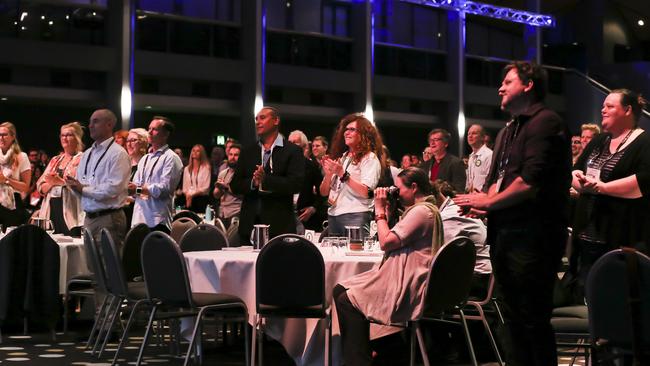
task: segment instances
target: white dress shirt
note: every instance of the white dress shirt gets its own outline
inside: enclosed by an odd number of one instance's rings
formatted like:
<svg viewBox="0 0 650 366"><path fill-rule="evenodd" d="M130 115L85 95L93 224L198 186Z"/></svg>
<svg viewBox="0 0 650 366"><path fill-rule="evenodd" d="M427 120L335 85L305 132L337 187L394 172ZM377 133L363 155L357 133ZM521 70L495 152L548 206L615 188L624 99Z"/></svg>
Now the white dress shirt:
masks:
<svg viewBox="0 0 650 366"><path fill-rule="evenodd" d="M85 212L96 212L109 209L116 209L121 207L127 196L127 190L131 169L130 159L125 149L121 146L115 143L112 137L98 144L95 143L88 149L84 153L77 169L77 178L83 186L81 197L82 207Z"/></svg>
<svg viewBox="0 0 650 366"><path fill-rule="evenodd" d="M155 151L149 153L140 159L133 181L137 186L146 185L149 191L147 195L136 195L132 221L132 226L143 223L150 227L155 227L156 225L163 224L171 229L173 202L173 198L175 190L181 178L183 167L181 159L166 145Z"/></svg>
<svg viewBox="0 0 650 366"><path fill-rule="evenodd" d="M482 191L488 174L489 174L493 152L493 151L484 144L476 153L472 152L469 157L468 162L466 186L466 192L472 192L475 190Z"/></svg>

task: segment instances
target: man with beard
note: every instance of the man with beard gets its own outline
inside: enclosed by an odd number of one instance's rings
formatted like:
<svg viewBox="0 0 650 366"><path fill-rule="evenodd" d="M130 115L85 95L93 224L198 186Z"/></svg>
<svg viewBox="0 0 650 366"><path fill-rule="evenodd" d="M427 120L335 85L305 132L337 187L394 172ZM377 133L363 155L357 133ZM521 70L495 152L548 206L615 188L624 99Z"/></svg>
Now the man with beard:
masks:
<svg viewBox="0 0 650 366"><path fill-rule="evenodd" d="M227 167L219 173L213 192L213 195L215 199L220 201L219 210L219 217L226 227L227 229L229 227L234 217L238 217L241 210L242 199L241 195L234 195L230 189L230 183L234 174L241 150L241 146L239 144L233 143L228 150L227 157Z"/></svg>
<svg viewBox="0 0 650 366"><path fill-rule="evenodd" d="M510 113L513 118L498 134L493 155L495 157L486 181L487 193L477 193L457 196L453 201L471 215L488 215L488 242L495 281L503 309L506 340L506 363L513 366L524 365L552 366L557 364L555 334L550 322L553 305L553 290L567 238L569 189L571 181L570 137L567 126L558 115L542 103L546 93L547 73L539 65L525 61L517 61L505 66L503 81L498 91L501 98L501 109Z"/></svg>

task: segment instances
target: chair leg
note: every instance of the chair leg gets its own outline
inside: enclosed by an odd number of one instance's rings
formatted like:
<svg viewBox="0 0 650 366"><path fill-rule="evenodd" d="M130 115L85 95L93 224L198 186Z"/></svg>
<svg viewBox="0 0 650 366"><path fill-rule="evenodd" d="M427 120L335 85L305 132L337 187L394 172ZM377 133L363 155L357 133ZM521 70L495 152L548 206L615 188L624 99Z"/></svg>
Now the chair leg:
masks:
<svg viewBox="0 0 650 366"><path fill-rule="evenodd" d="M470 303L468 304L475 307L478 312L481 319L483 323L485 330L487 334L492 348L497 358L497 362L498 362L500 366L504 365L503 359L502 359L495 340L490 327L485 316L485 314L481 306L477 304Z"/></svg>
<svg viewBox="0 0 650 366"><path fill-rule="evenodd" d="M262 366L264 361L263 354L263 345L264 339L263 324L263 320L264 320L261 316L260 320L258 332L258 345L259 361L259 365Z"/></svg>
<svg viewBox="0 0 650 366"><path fill-rule="evenodd" d="M85 350L86 348L87 350L90 346L91 341L92 343L93 336L97 330L98 326L101 321L102 315L105 310L108 301L108 297L104 297L104 298L100 307L99 310L95 316L95 319L87 341Z"/></svg>
<svg viewBox="0 0 650 366"><path fill-rule="evenodd" d="M328 314L327 318L327 325L326 332L327 330L326 339L326 353L327 359L326 364L327 366L331 366L332 364L332 321L331 314Z"/></svg>
<svg viewBox="0 0 650 366"><path fill-rule="evenodd" d="M244 328L245 346L245 365L247 366L251 365L251 361L249 352L250 348L250 342L248 324L247 325L248 313L246 309L245 308L244 314L245 312L245 319L243 324Z"/></svg>
<svg viewBox="0 0 650 366"><path fill-rule="evenodd" d="M253 366L256 364L256 357L257 335L257 329L258 327L259 315L255 313L254 322L252 326L252 339L251 350L250 365Z"/></svg>
<svg viewBox="0 0 650 366"><path fill-rule="evenodd" d="M128 333L130 328L132 324L139 306L147 300L138 300L134 305L131 311L130 315L123 333L117 348L115 352L113 360L111 366L115 365L117 361L120 352L126 339L128 341Z"/></svg>
<svg viewBox="0 0 650 366"><path fill-rule="evenodd" d="M501 310L496 299L492 299L492 302L497 314L502 325L505 324L504 318Z"/></svg>
<svg viewBox="0 0 650 366"><path fill-rule="evenodd" d="M157 311L157 305L154 305L152 309L143 340L139 351L138 356L136 363L136 366L140 366L142 361L143 354L149 337L151 332L154 318Z"/></svg>
<svg viewBox="0 0 650 366"><path fill-rule="evenodd" d="M121 309L120 309L124 300L124 299L120 298L120 300L117 305L112 317L108 328L106 331L106 336L105 336L101 347L99 351L98 358L102 358L101 357L108 341L111 336L111 333L115 325L116 320L120 314L121 313Z"/></svg>
<svg viewBox="0 0 650 366"><path fill-rule="evenodd" d="M469 331L464 313L461 308L460 310L459 308L460 318L461 316L462 325L464 330L465 336L470 354L471 359L474 366L478 366L475 353L474 350L469 332Z"/></svg>
<svg viewBox="0 0 650 366"><path fill-rule="evenodd" d="M191 357L195 344L198 331L199 332L201 321L204 311L204 309L201 309L197 315L196 318L193 331L192 334L188 347L184 363L184 366L187 366ZM199 357L198 350L197 350L196 354L197 358Z"/></svg>
<svg viewBox="0 0 650 366"><path fill-rule="evenodd" d="M430 365L428 357L426 350L424 339L422 333L419 322L414 322L415 333L417 338L417 340L423 360L424 366L428 366Z"/></svg>
<svg viewBox="0 0 650 366"><path fill-rule="evenodd" d="M111 315L111 310L114 306L114 304L118 298L113 296L107 308L103 319L98 331L92 351L91 355L95 356L100 343L102 339L107 322ZM118 304L119 307L119 301Z"/></svg>
<svg viewBox="0 0 650 366"><path fill-rule="evenodd" d="M410 331L410 358L409 365L411 366L415 366L415 358L416 340L415 323L411 321L410 326L411 324Z"/></svg>
<svg viewBox="0 0 650 366"><path fill-rule="evenodd" d="M69 313L68 304L69 298L68 289L66 286L66 291L62 299L64 309L63 310L63 332L64 336L67 332L68 328L68 321Z"/></svg>

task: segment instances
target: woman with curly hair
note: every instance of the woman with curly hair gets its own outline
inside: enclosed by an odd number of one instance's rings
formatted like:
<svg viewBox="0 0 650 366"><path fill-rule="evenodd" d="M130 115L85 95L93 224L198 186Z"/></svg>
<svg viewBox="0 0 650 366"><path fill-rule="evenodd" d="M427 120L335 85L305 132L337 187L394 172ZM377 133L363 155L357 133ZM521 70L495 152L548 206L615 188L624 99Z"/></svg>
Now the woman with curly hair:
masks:
<svg viewBox="0 0 650 366"><path fill-rule="evenodd" d="M363 114L356 113L345 116L339 124L332 140L331 149L331 154L323 157L322 162L324 173L324 178L320 186L320 194L328 197L328 227L329 235L344 235L346 226L357 226L362 228L368 233L373 207L372 193L377 186L381 175L384 157L382 149L382 140L377 130Z"/></svg>

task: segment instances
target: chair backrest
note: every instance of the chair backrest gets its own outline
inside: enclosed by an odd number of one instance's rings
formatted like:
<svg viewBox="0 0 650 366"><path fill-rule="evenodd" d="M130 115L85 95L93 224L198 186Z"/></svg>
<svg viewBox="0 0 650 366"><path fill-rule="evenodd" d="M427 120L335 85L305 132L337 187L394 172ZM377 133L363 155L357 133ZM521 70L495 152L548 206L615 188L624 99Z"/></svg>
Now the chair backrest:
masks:
<svg viewBox="0 0 650 366"><path fill-rule="evenodd" d="M173 217L173 220L171 221L175 221L181 218L189 218L193 220L197 225L203 222L201 221L204 221L200 218L198 214L192 211L188 210L178 211Z"/></svg>
<svg viewBox="0 0 650 366"><path fill-rule="evenodd" d="M227 233L227 230L223 222L220 218L215 218L214 221L214 226L216 227L225 234Z"/></svg>
<svg viewBox="0 0 650 366"><path fill-rule="evenodd" d="M119 255L119 251L110 233L107 229L102 229L100 233L101 237L101 252L99 257L103 261L105 270L107 288L110 293L116 296L122 296L126 297L128 294L128 289L125 275L121 265L121 261Z"/></svg>
<svg viewBox="0 0 650 366"><path fill-rule="evenodd" d="M640 311L639 321L642 338L640 343L646 347L650 347L650 257L638 252L632 253L617 249L607 253L597 260L592 267L588 275L585 290L588 312L590 332L594 339L605 339L610 346L631 349L633 344L632 319L630 310L628 286L631 280L638 280L640 299L639 307ZM637 274L637 279L628 278L627 256L635 255L638 259Z"/></svg>
<svg viewBox="0 0 650 366"><path fill-rule="evenodd" d="M271 239L261 250L256 262L256 297L257 313L263 315L278 314L286 316L304 317L306 315L324 316L326 307L325 290L325 267L322 255L316 246L301 236L290 234L284 234Z"/></svg>
<svg viewBox="0 0 650 366"><path fill-rule="evenodd" d="M182 252L197 251L219 250L225 247L228 247L228 240L223 232L215 226L208 224L200 224L185 232L181 239L179 244Z"/></svg>
<svg viewBox="0 0 650 366"><path fill-rule="evenodd" d="M321 232L319 237L318 240L319 243L323 241L323 239L329 236L329 231L327 227L324 227L322 232Z"/></svg>
<svg viewBox="0 0 650 366"><path fill-rule="evenodd" d="M177 243L179 243L184 233L198 224L190 218L182 217L172 222L172 227L170 235Z"/></svg>
<svg viewBox="0 0 650 366"><path fill-rule="evenodd" d="M180 249L173 239L168 235L159 231L155 231L146 236L142 246L141 255L142 270L149 299L160 301L168 305L179 307L193 307L191 291L185 260Z"/></svg>
<svg viewBox="0 0 650 366"><path fill-rule="evenodd" d="M440 248L438 252L434 255L428 277L425 293L425 304L423 314L426 317L436 317L446 311L451 310L458 306L462 306L467 300L472 280L476 256L474 243L468 237L457 237Z"/></svg>
<svg viewBox="0 0 650 366"><path fill-rule="evenodd" d="M122 256L122 263L123 265L125 278L129 281L133 280L134 278L142 275L142 271L140 261L140 255L142 243L144 239L152 230L144 223L140 223L129 230L126 236Z"/></svg>
<svg viewBox="0 0 650 366"><path fill-rule="evenodd" d="M94 274L94 278L98 288L100 292L107 293L106 278L105 273L105 269L102 262L100 261L98 251L98 247L91 233L87 228L83 228L84 249L86 253L87 260L87 264L90 271Z"/></svg>
<svg viewBox="0 0 650 366"><path fill-rule="evenodd" d="M239 232L239 218L234 216L231 220L230 224L226 232L226 235L228 239L228 244L233 247L237 247L241 245L238 230Z"/></svg>

